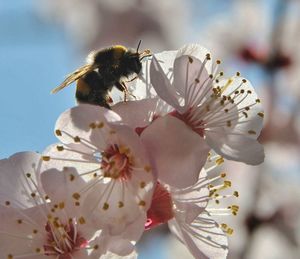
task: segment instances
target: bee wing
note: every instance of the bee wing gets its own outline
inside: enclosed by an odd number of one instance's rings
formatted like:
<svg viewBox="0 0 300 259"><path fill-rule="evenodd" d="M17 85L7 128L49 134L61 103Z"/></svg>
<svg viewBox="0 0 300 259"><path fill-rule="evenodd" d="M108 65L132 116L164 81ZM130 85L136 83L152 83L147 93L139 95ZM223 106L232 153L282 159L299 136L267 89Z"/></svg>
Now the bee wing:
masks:
<svg viewBox="0 0 300 259"><path fill-rule="evenodd" d="M61 90L67 86L80 78L87 73L94 70L96 68L95 64L88 64L79 68L75 71L67 76L67 78L57 87L52 90L51 93L56 93Z"/></svg>

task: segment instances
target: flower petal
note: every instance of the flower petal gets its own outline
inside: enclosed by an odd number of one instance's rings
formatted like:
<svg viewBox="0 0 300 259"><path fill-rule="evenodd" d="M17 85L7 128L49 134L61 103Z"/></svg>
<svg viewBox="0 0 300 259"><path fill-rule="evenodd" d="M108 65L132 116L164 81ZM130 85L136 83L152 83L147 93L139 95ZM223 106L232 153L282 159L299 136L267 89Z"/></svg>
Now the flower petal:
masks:
<svg viewBox="0 0 300 259"><path fill-rule="evenodd" d="M142 63L142 70L138 76L138 78L134 80L127 85L130 92L131 93L139 100L158 97L150 81L150 67L152 58L150 57Z"/></svg>
<svg viewBox="0 0 300 259"><path fill-rule="evenodd" d="M181 111L181 107L179 101L179 97L172 85L171 86L170 80L164 72L163 65L164 67L164 61L159 60L159 57L153 56L151 66L150 68L151 82L159 97L173 107Z"/></svg>
<svg viewBox="0 0 300 259"><path fill-rule="evenodd" d="M85 104L79 104L81 105L72 108L68 110L61 114L56 123L55 128L55 134L64 144L77 143L81 140L88 141L92 129L96 128L103 127L103 122L104 124L111 123L121 121L121 118L115 113L105 108L93 105ZM96 145L100 146L105 145L101 142ZM80 137L78 140L78 135Z"/></svg>
<svg viewBox="0 0 300 259"><path fill-rule="evenodd" d="M264 115L263 108L257 95L253 87L249 81L239 76L235 76L227 80L220 80L219 84L225 86L222 93L223 96L230 96L233 103L224 102L224 108L219 112L223 112L223 117L228 116L238 121L232 121L232 127L227 127L226 130L240 134L244 134L246 136L250 138L257 139L262 129L263 125L263 119ZM224 112L225 107L228 110L225 114Z"/></svg>
<svg viewBox="0 0 300 259"><path fill-rule="evenodd" d="M263 147L258 141L251 138L246 137L242 135L228 134L220 128L212 132L206 132L206 140L209 146L216 152L221 155L225 158L232 160L243 162L251 165L255 165L259 164L263 162L265 156Z"/></svg>
<svg viewBox="0 0 300 259"><path fill-rule="evenodd" d="M36 153L32 152L20 152L22 153L17 153L7 159L0 160L0 204L5 205L8 201L10 204L10 206L19 207L21 203L23 208L28 208L36 205L31 196L32 190L36 189L34 184L38 178L37 172L37 168L40 162L40 155Z"/></svg>
<svg viewBox="0 0 300 259"><path fill-rule="evenodd" d="M192 254L196 259L210 259L208 258L221 259L226 258L228 251L228 241L226 236L216 222L205 212L197 217L191 224L186 224L175 219L174 219L168 223L171 231L173 233L184 243Z"/></svg>
<svg viewBox="0 0 300 259"><path fill-rule="evenodd" d="M195 133L183 122L172 116L167 115L167 116L157 119L148 127L144 131L141 136L141 137L147 148L157 168L159 180L177 188L190 186L196 182L201 169L205 163L209 149L204 140Z"/></svg>
<svg viewBox="0 0 300 259"><path fill-rule="evenodd" d="M189 91L192 91L193 88L199 88L198 92L203 83L209 79L209 75L213 73L212 68L211 60L207 60L207 55L210 55L210 52L205 48L197 44L188 44L179 49L174 63L174 77L173 86L180 94L186 100L188 99Z"/></svg>
<svg viewBox="0 0 300 259"><path fill-rule="evenodd" d="M121 102L117 104L112 107L112 110L121 116L123 121L124 122L134 129L138 127L145 127L152 122L154 116L159 115L154 112L156 111L159 104L159 99L157 98L154 98L150 99L146 99L137 101L133 101Z"/></svg>

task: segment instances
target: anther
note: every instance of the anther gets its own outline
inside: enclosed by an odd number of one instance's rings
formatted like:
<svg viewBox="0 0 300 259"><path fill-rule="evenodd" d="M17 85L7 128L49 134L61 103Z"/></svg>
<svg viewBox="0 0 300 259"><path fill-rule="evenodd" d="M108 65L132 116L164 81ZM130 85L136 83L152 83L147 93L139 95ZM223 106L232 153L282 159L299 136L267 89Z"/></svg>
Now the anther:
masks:
<svg viewBox="0 0 300 259"><path fill-rule="evenodd" d="M57 150L59 151L63 151L64 149L64 147L62 146L56 146Z"/></svg>
<svg viewBox="0 0 300 259"><path fill-rule="evenodd" d="M97 127L99 128L103 128L104 127L104 123L103 122L99 122L101 123L98 123Z"/></svg>
<svg viewBox="0 0 300 259"><path fill-rule="evenodd" d="M249 129L248 134L252 135L256 135L256 131L252 130L250 130Z"/></svg>
<svg viewBox="0 0 300 259"><path fill-rule="evenodd" d="M260 112L256 114L262 118L264 118L264 113L263 112Z"/></svg>
<svg viewBox="0 0 300 259"><path fill-rule="evenodd" d="M78 221L81 225L86 223L85 219L83 218L85 217L80 217L78 220Z"/></svg>
<svg viewBox="0 0 300 259"><path fill-rule="evenodd" d="M77 136L74 137L74 142L80 142L81 141L79 137Z"/></svg>
<svg viewBox="0 0 300 259"><path fill-rule="evenodd" d="M55 134L58 136L62 136L62 132L58 129L56 131L55 129Z"/></svg>
<svg viewBox="0 0 300 259"><path fill-rule="evenodd" d="M79 200L80 198L80 194L79 193L75 193L71 196L76 200Z"/></svg>
<svg viewBox="0 0 300 259"><path fill-rule="evenodd" d="M224 158L222 157L218 157L220 158L216 159L215 163L218 165L220 165L224 162Z"/></svg>
<svg viewBox="0 0 300 259"><path fill-rule="evenodd" d="M142 200L139 202L139 205L144 207L146 204L146 202Z"/></svg>
<svg viewBox="0 0 300 259"><path fill-rule="evenodd" d="M104 210L108 210L109 208L109 204L108 203L104 203L102 209Z"/></svg>
<svg viewBox="0 0 300 259"><path fill-rule="evenodd" d="M144 166L144 170L147 172L150 172L151 171L151 167L149 165L145 165L147 166Z"/></svg>

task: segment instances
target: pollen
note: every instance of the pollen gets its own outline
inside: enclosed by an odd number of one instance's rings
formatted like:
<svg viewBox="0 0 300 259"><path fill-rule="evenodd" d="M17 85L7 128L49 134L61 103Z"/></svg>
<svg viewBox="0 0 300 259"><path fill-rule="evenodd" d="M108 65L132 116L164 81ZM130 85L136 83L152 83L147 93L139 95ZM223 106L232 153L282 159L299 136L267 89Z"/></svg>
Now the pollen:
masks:
<svg viewBox="0 0 300 259"><path fill-rule="evenodd" d="M49 161L50 160L50 156L42 156L42 160L45 161Z"/></svg>
<svg viewBox="0 0 300 259"><path fill-rule="evenodd" d="M192 57L188 56L190 57L188 57L189 63L193 63L193 61Z"/></svg>
<svg viewBox="0 0 300 259"><path fill-rule="evenodd" d="M238 191L234 191L233 195L236 197L239 197L239 195Z"/></svg>
<svg viewBox="0 0 300 259"><path fill-rule="evenodd" d="M256 114L262 118L264 118L264 113L263 112L260 112Z"/></svg>
<svg viewBox="0 0 300 259"><path fill-rule="evenodd" d="M86 223L86 222L84 217L80 217L78 220L78 221L81 225Z"/></svg>
<svg viewBox="0 0 300 259"><path fill-rule="evenodd" d="M256 131L252 130L250 130L249 129L248 134L252 135L256 135Z"/></svg>
<svg viewBox="0 0 300 259"><path fill-rule="evenodd" d="M101 123L98 123L97 127L99 128L103 128L104 127L104 123L103 122L99 122Z"/></svg>
<svg viewBox="0 0 300 259"><path fill-rule="evenodd" d="M216 165L220 165L224 162L224 158L220 156L217 160L216 158L215 164L216 162Z"/></svg>
<svg viewBox="0 0 300 259"><path fill-rule="evenodd" d="M143 180L140 184L140 188L144 188L146 185L146 184Z"/></svg>
<svg viewBox="0 0 300 259"><path fill-rule="evenodd" d="M10 201L5 201L5 205L8 206L10 205Z"/></svg>
<svg viewBox="0 0 300 259"><path fill-rule="evenodd" d="M62 132L58 129L56 131L55 129L55 134L58 136L62 136Z"/></svg>
<svg viewBox="0 0 300 259"><path fill-rule="evenodd" d="M226 232L228 235L232 235L234 231L232 228L228 228Z"/></svg>
<svg viewBox="0 0 300 259"><path fill-rule="evenodd" d="M79 137L77 136L74 137L74 142L80 142L81 141Z"/></svg>
<svg viewBox="0 0 300 259"><path fill-rule="evenodd" d="M41 249L40 248L36 248L35 252L36 250L36 253L40 253L41 251Z"/></svg>
<svg viewBox="0 0 300 259"><path fill-rule="evenodd" d="M72 181L74 181L75 177L73 174L70 174L69 176L69 180Z"/></svg>
<svg viewBox="0 0 300 259"><path fill-rule="evenodd" d="M224 186L227 187L231 187L232 183L231 185L231 181L226 180L225 182L224 180Z"/></svg>
<svg viewBox="0 0 300 259"><path fill-rule="evenodd" d="M60 209L63 209L65 206L64 202L60 202L58 206L59 206Z"/></svg>
<svg viewBox="0 0 300 259"><path fill-rule="evenodd" d="M96 123L93 122L89 124L89 126L91 129L95 129L97 127Z"/></svg>
<svg viewBox="0 0 300 259"><path fill-rule="evenodd" d="M119 201L118 206L120 208L124 207L124 203L121 201Z"/></svg>
<svg viewBox="0 0 300 259"><path fill-rule="evenodd" d="M246 112L242 112L245 117L248 118L248 114Z"/></svg>
<svg viewBox="0 0 300 259"><path fill-rule="evenodd" d="M80 198L80 194L79 193L75 193L71 196L76 200L79 200Z"/></svg>
<svg viewBox="0 0 300 259"><path fill-rule="evenodd" d="M59 151L63 151L64 149L64 147L62 146L56 146L57 150Z"/></svg>
<svg viewBox="0 0 300 259"><path fill-rule="evenodd" d="M7 257L7 259L13 259L13 255L11 254L10 253Z"/></svg>
<svg viewBox="0 0 300 259"><path fill-rule="evenodd" d="M140 207L141 205L143 208L146 204L146 202L142 200L139 202Z"/></svg>
<svg viewBox="0 0 300 259"><path fill-rule="evenodd" d="M104 203L102 209L104 210L108 210L109 208L109 204L108 203Z"/></svg>
<svg viewBox="0 0 300 259"><path fill-rule="evenodd" d="M144 169L146 172L150 172L152 170L151 166L147 165L145 167L144 165Z"/></svg>

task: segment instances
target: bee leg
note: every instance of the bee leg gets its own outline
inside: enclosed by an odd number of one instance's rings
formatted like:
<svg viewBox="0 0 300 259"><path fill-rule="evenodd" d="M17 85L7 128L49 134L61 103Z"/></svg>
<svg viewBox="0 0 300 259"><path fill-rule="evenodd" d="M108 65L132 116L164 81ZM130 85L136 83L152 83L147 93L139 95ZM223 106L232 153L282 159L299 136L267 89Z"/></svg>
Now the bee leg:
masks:
<svg viewBox="0 0 300 259"><path fill-rule="evenodd" d="M129 92L127 88L125 83L123 82L120 83L123 85L124 89L124 99L126 102L127 93L130 97L131 96L135 99L137 99L136 96Z"/></svg>

